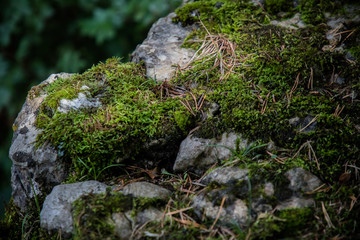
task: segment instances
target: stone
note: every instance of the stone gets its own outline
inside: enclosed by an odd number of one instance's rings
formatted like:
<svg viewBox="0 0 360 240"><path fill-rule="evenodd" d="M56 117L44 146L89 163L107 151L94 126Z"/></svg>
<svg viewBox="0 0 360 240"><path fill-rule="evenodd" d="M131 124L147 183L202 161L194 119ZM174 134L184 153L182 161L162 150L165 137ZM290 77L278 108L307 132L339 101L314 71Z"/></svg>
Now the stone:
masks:
<svg viewBox="0 0 360 240"><path fill-rule="evenodd" d="M232 224L234 220L241 226L245 226L248 219L248 215L249 211L247 206L245 202L240 199L238 199L227 205L226 202L221 210L219 217L219 220L225 223ZM192 206L196 215L201 219L204 215L210 219L215 220L220 210L220 206L214 205L204 194L200 194L195 196L192 201Z"/></svg>
<svg viewBox="0 0 360 240"><path fill-rule="evenodd" d="M295 169L288 170L285 174L285 175L288 179L290 182L288 188L292 190L293 191L297 191L310 192L314 190L322 184L322 183L319 178L307 171L301 168L293 168Z"/></svg>
<svg viewBox="0 0 360 240"><path fill-rule="evenodd" d="M78 110L82 108L97 108L102 106L101 102L100 102L99 98L91 98L90 96L90 92L86 91L79 93L77 98L71 100L65 99L61 99L60 101L60 105L57 110L63 113L67 113L71 110ZM88 86L84 86L80 89L88 89Z"/></svg>
<svg viewBox="0 0 360 240"><path fill-rule="evenodd" d="M125 213L121 212L113 213L111 217L111 220L113 221L109 221L110 224L114 226L114 231L116 235L119 239L124 240L130 239L131 236L133 231L132 228L132 223L131 212L129 211Z"/></svg>
<svg viewBox="0 0 360 240"><path fill-rule="evenodd" d="M240 135L231 132L229 133L223 133L219 140L213 139L204 139L196 137L190 135L186 139L181 142L180 148L173 167L173 170L178 172L183 171L190 170L197 173L206 170L210 166L219 161L223 161L228 159L232 157L232 150L236 149L236 144L238 144L239 149L243 149L248 146L248 142L246 139L242 139Z"/></svg>
<svg viewBox="0 0 360 240"><path fill-rule="evenodd" d="M208 166L214 163L217 159L212 159L208 157L210 154L210 145L215 144L215 141L211 139L205 139L189 136L185 140L181 142L179 151L174 164L173 169L175 171L185 171L193 167L199 168Z"/></svg>
<svg viewBox="0 0 360 240"><path fill-rule="evenodd" d="M195 29L195 26L189 26L183 27L179 24L172 23L172 19L177 15L175 13L171 13L166 17L159 19L151 28L146 39L145 39L141 45L138 45L132 55L132 61L137 63L144 62L145 64L147 76L158 81L170 80L177 66L184 67L188 64L195 52L191 49L181 48L181 46L186 37Z"/></svg>
<svg viewBox="0 0 360 240"><path fill-rule="evenodd" d="M35 195L42 195L43 192L50 192L52 187L62 182L67 175L67 169L64 163L58 161L58 154L54 148L48 144L35 148L35 142L37 137L42 131L36 127L35 121L41 105L46 95L35 95L39 86L45 86L55 81L59 78L68 78L72 74L64 73L52 74L38 86L31 89L27 98L13 125L14 131L12 142L9 152L9 157L12 161L11 176L12 195L14 204L19 207L21 211L25 211L27 207L29 200L34 198Z"/></svg>
<svg viewBox="0 0 360 240"><path fill-rule="evenodd" d="M305 23L301 20L301 16L300 13L296 13L291 19L283 20L284 21L272 20L270 23L273 25L282 27L291 29L295 29L304 28L306 27Z"/></svg>
<svg viewBox="0 0 360 240"><path fill-rule="evenodd" d="M96 194L105 193L107 185L96 181L87 181L85 182L80 182L76 183L59 185L54 187L52 191L45 199L40 215L40 223L41 227L51 232L56 232L60 230L64 235L72 233L73 229L72 207L72 203L79 198L84 195L91 193Z"/></svg>
<svg viewBox="0 0 360 240"><path fill-rule="evenodd" d="M290 198L281 202L281 203L276 206L276 209L281 211L282 210L292 208L299 208L310 207L315 205L315 201L313 199L309 198L302 198L293 196L293 197Z"/></svg>
<svg viewBox="0 0 360 240"><path fill-rule="evenodd" d="M135 197L159 198L165 200L167 200L171 193L170 191L166 189L151 183L145 182L136 182L126 185L121 191L122 193L126 195L131 195Z"/></svg>
<svg viewBox="0 0 360 240"><path fill-rule="evenodd" d="M223 167L217 168L205 176L201 182L204 184L208 184L214 182L219 183L217 184L228 185L234 183L240 180L248 180L248 173L249 173L248 169L241 169L238 167L230 166L228 167Z"/></svg>

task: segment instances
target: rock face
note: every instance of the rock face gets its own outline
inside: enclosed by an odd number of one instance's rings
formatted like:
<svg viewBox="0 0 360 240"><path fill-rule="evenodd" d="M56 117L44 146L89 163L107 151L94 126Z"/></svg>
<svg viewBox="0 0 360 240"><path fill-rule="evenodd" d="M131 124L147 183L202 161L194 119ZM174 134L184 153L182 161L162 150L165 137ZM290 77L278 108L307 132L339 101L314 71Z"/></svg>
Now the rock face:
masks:
<svg viewBox="0 0 360 240"><path fill-rule="evenodd" d="M58 232L60 229L63 233L68 234L73 231L73 220L71 211L73 202L82 196L91 193L97 194L99 193L103 193L106 191L107 185L96 181L88 181L86 182L82 182L70 184L59 185L53 188L52 192L46 197L43 207L41 211L40 216L41 227L50 231Z"/></svg>
<svg viewBox="0 0 360 240"><path fill-rule="evenodd" d="M29 199L33 198L34 194L39 195L44 191L50 192L52 187L61 183L64 179L67 173L67 169L64 163L57 161L57 153L52 146L48 145L42 146L38 148L35 147L35 141L41 130L36 128L35 123L38 111L41 104L46 96L42 95L34 97L30 94L37 89L34 87L31 91L24 104L14 123L14 133L11 148L10 146L9 156L13 163L11 171L12 172L11 179L13 202L23 211L25 210ZM71 76L71 74L63 73L51 75L39 85L45 86L55 81L59 78L66 78Z"/></svg>
<svg viewBox="0 0 360 240"><path fill-rule="evenodd" d="M191 49L181 48L184 40L192 31L196 27L192 26L182 27L181 25L173 23L172 18L176 16L173 12L166 17L159 19L158 22L153 25L148 34L148 36L141 45L138 45L132 56L132 61L138 63L144 61L146 68L147 76L158 81L170 80L177 66L183 67L188 63L195 52Z"/></svg>

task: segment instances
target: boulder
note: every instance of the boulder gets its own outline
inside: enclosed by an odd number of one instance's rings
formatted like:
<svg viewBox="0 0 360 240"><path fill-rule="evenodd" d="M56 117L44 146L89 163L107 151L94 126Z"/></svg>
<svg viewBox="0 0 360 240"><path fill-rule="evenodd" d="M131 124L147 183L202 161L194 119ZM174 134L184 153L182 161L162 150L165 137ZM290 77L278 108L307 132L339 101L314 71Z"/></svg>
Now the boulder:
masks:
<svg viewBox="0 0 360 240"><path fill-rule="evenodd" d="M44 192L50 192L52 187L62 182L66 176L68 171L64 163L58 161L58 154L54 148L48 144L38 147L35 146L36 139L41 130L37 128L35 124L37 115L40 107L46 95L40 95L38 97L36 93L39 86L43 87L55 81L59 78L68 78L72 74L64 73L52 74L38 86L32 88L24 104L13 125L14 133L11 146L9 152L9 157L12 161L11 177L12 195L14 203L23 211L25 211L30 200L36 195L40 195Z"/></svg>
<svg viewBox="0 0 360 240"><path fill-rule="evenodd" d="M91 193L97 194L106 192L107 185L96 181L87 181L85 182L80 182L76 183L59 185L54 187L52 191L46 198L43 205L40 215L40 221L41 227L47 230L56 232L60 230L64 234L68 234L73 232L73 228L72 205L74 201L84 195Z"/></svg>

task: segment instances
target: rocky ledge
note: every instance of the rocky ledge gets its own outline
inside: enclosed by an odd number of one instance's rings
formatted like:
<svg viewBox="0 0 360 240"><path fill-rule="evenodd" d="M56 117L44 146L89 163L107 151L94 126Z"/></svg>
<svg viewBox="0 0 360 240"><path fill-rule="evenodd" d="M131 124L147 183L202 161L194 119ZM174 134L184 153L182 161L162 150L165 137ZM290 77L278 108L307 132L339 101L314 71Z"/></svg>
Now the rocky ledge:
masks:
<svg viewBox="0 0 360 240"><path fill-rule="evenodd" d="M9 155L12 161L12 200L1 226L9 239L21 238L46 239L52 237L83 239L202 239L206 238L219 239L341 238L354 239L359 237L359 172L360 127L359 112L360 52L359 5L353 1L327 3L323 1L211 1L201 0L187 3L173 13L154 24L146 40L135 49L131 63L122 63L116 58L111 58L81 74L55 74L30 90L25 103L14 124L14 136Z"/></svg>

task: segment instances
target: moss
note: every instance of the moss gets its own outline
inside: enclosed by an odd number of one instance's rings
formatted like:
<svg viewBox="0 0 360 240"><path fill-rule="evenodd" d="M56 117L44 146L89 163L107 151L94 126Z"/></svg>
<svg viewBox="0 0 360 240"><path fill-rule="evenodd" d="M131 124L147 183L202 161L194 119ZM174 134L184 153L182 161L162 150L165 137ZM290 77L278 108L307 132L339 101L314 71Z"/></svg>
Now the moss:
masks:
<svg viewBox="0 0 360 240"><path fill-rule="evenodd" d="M166 204L163 200L156 198L145 198L141 197L135 198L129 195L124 195L119 192L112 192L111 189L107 189L106 193L102 194L89 194L82 197L74 202L72 213L73 213L75 232L74 239L117 239L116 234L114 231L114 225L111 219L112 213L123 213L128 211L132 211L132 215L136 215L140 211L152 207L158 207Z"/></svg>
<svg viewBox="0 0 360 240"><path fill-rule="evenodd" d="M39 212L36 206L35 202L32 202L25 213L21 212L19 208L11 200L5 207L5 214L4 218L0 220L0 238L5 240L10 239L48 239L53 240L58 238L57 234L51 235L45 230L40 227L40 217ZM43 199L42 197L41 201L42 203Z"/></svg>
<svg viewBox="0 0 360 240"><path fill-rule="evenodd" d="M275 0L268 0L266 1L264 6L267 12L271 14L275 15L280 12L287 12L292 10L293 4L292 2L284 0L277 1Z"/></svg>
<svg viewBox="0 0 360 240"><path fill-rule="evenodd" d="M247 1L222 0L220 5L215 1L200 0L185 5L176 11L178 17L173 20L184 25L196 23L202 26L189 37L185 46L198 49L202 42L190 41L191 37L202 39L209 33L233 44L235 65L230 68L215 63L229 58L218 54L212 58L198 60L192 63L189 69L178 74L171 84L184 86L198 98L202 93L206 95L205 108L216 102L220 107L214 115L204 121L199 110L194 116L176 99L164 98L151 79L147 79L141 66L130 63L124 64L113 58L69 79L62 79L34 92L44 91L47 95L37 119L37 126L43 130L38 140L38 145L50 142L58 151L60 156L73 167L74 180L89 178L95 172L99 173L109 165L128 159L135 161L141 158L142 147L146 142L169 135L174 137L177 145L191 129L201 126L194 134L199 137L218 137L223 131L234 131L251 140L263 143L272 142L277 146L270 154L261 148L246 156L241 155L241 149L235 149L239 167L250 169L250 176L258 175L260 179L252 179L254 184L266 180L273 182L276 189L287 183L283 173L293 167L301 167L314 173L331 187L331 191L316 194L317 204L313 209L293 209L270 214L250 226L253 239L263 239L301 236L311 231L311 237L353 236L358 230L359 206L352 202L359 196L357 164L360 154L359 114L360 78L357 30L346 39L343 52L322 51L322 46L330 44L326 38L325 12L341 13L340 1L326 1L320 0L300 1L296 10L288 5L279 5L273 1L266 1L267 12ZM95 98L101 96L102 107L94 109L83 109L65 114L58 111L59 100L76 98L84 85L88 86L91 97ZM270 25L270 20L276 18L275 13L287 11L300 11L304 21L311 24L304 29L292 30ZM203 236L198 226L186 228L167 222L165 228L168 238ZM242 198L249 198L249 186L244 182L234 186L243 191L237 192L222 188L210 197L219 204L222 194L229 193ZM290 124L290 118L313 119L316 126L310 131L303 131L307 123ZM337 225L329 230L320 201L324 203L330 217ZM111 235L112 229L105 221L88 220ZM99 203L105 214L98 219L108 216L113 208ZM87 212L90 220L93 213L86 203L77 208ZM339 178L344 171L350 174L350 180L339 183ZM181 197L177 196L176 209L187 207ZM290 192L275 192L276 200L288 197ZM252 198L262 195L260 188L250 190ZM343 84L333 82L335 74L345 79ZM79 236L84 236L89 227L83 228L79 225L80 231ZM150 224L148 228L160 234L162 230ZM106 198L118 199L120 204L122 197L110 195L101 196ZM346 51L355 56L354 60L347 60ZM101 201L97 196L84 202ZM191 95L184 97L193 105ZM274 206L278 203L273 199L267 199ZM129 200L132 208L138 203Z"/></svg>
<svg viewBox="0 0 360 240"><path fill-rule="evenodd" d="M176 143L183 135L185 130L193 121L185 107L180 104L179 100L170 98L163 101L154 89L154 82L147 79L141 66L130 63L122 64L118 59L113 58L90 69L85 73L75 75L67 79L61 79L51 84L44 89L47 95L37 118L37 127L43 129L37 140L38 146L50 142L61 154L65 161L69 162L75 171L74 180L79 179L84 176L90 178L108 166L122 161L126 159L135 159L145 142L167 135L174 137ZM83 86L87 86L92 98L100 97L102 106L94 109L89 108L71 111L67 113L59 112L58 107L61 99L72 99L77 97Z"/></svg>
<svg viewBox="0 0 360 240"><path fill-rule="evenodd" d="M277 239L285 237L289 238L290 237L301 238L300 236L304 235L309 232L298 230L300 229L304 229L310 222L314 220L313 210L310 208L304 208L300 209L290 209L279 211L274 215L269 214L263 218L258 219L251 227L251 239L268 239L273 238Z"/></svg>

